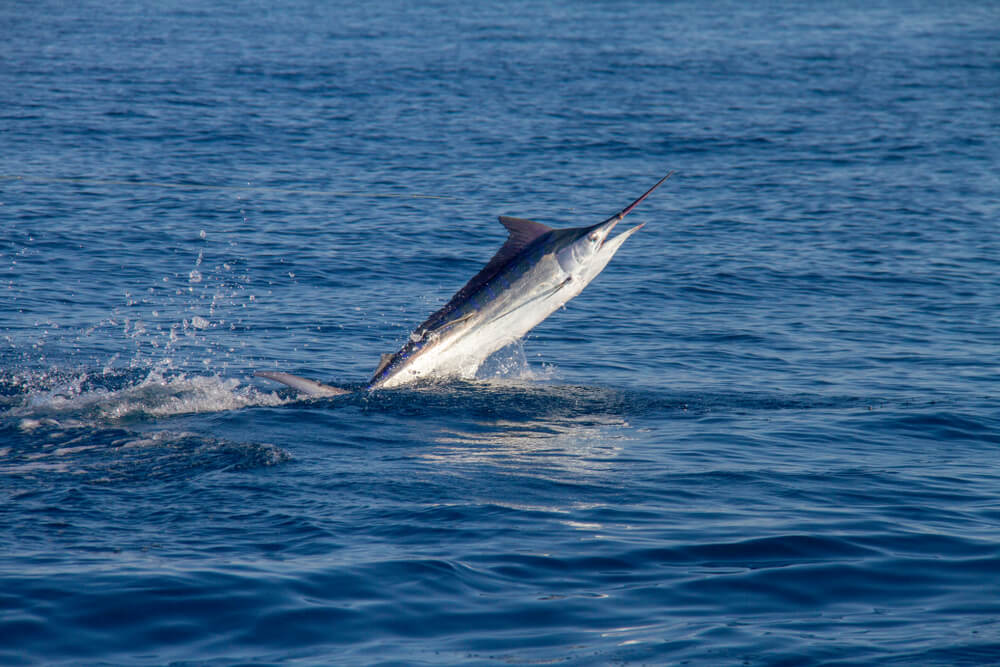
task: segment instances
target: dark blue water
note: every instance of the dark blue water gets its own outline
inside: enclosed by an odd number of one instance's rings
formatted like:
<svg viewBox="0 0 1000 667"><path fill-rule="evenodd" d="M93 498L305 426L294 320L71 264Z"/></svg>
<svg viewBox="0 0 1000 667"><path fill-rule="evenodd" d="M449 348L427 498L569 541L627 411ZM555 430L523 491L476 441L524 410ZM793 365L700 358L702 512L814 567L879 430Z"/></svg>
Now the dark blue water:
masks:
<svg viewBox="0 0 1000 667"><path fill-rule="evenodd" d="M989 2L699 3L621 2L405 3L6 3L0 11L0 664L839 664L998 664L1000 653L1000 8ZM559 227L592 224L619 210L672 168L677 174L629 217L647 223L589 288L476 380L310 401L252 375L279 369L355 388L493 254L505 236L496 215L530 217Z"/></svg>

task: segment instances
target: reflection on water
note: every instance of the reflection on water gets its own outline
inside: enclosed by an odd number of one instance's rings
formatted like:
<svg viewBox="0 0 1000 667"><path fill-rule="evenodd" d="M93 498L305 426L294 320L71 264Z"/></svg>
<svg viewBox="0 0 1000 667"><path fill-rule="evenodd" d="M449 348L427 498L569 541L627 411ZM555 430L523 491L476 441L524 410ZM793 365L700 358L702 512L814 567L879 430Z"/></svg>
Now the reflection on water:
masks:
<svg viewBox="0 0 1000 667"><path fill-rule="evenodd" d="M626 428L628 424L622 417L609 415L550 417L543 416L513 420L502 419L472 422L469 428L443 427L434 439L436 446L420 455L428 461L474 464L490 464L506 470L548 478L555 476L600 474L610 469L615 459L621 454L624 441L628 438Z"/></svg>
<svg viewBox="0 0 1000 667"><path fill-rule="evenodd" d="M554 483L565 489L567 485L592 484L617 486L615 478L620 468L616 461L623 452L628 435L628 423L620 416L592 416L561 417L543 417L513 420L503 419L474 421L466 428L442 428L433 439L434 444L419 455L421 459L447 470L465 467L472 469L492 468L507 479L533 479L546 484ZM570 517L583 508L577 494L545 494L545 498L509 495L495 489L489 495L489 503L521 512L542 513L565 526L586 533L597 540L605 527L601 523L573 521Z"/></svg>

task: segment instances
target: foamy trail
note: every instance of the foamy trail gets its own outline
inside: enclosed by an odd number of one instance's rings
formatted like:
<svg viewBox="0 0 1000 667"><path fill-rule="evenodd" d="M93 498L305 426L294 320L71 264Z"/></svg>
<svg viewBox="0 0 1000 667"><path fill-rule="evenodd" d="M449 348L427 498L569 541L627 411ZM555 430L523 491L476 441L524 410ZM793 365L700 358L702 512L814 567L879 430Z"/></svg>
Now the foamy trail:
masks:
<svg viewBox="0 0 1000 667"><path fill-rule="evenodd" d="M248 407L281 405L289 401L275 392L267 392L233 378L179 374L168 375L154 368L143 375L109 373L43 374L21 376L9 382L17 388L17 393L5 399L7 415L30 422L48 418L80 420L114 421L129 417L146 415L156 417L235 410Z"/></svg>

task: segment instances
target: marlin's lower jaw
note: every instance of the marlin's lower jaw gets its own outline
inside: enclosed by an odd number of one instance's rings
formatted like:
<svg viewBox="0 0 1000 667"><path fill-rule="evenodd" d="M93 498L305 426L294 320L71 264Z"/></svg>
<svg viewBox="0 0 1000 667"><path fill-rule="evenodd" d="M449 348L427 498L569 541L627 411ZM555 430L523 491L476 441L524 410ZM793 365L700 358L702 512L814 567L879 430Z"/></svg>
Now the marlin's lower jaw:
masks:
<svg viewBox="0 0 1000 667"><path fill-rule="evenodd" d="M606 239L601 248L602 251L609 246L613 249L612 252L616 252L626 240L646 224L642 223L631 228L612 239Z"/></svg>
<svg viewBox="0 0 1000 667"><path fill-rule="evenodd" d="M612 239L611 234L614 229L622 219L620 216L616 216L598 226L598 228L604 227L605 231L604 238L597 252L601 251L609 244L613 245L616 251L624 242L629 237L644 226L644 222L624 232L618 236Z"/></svg>

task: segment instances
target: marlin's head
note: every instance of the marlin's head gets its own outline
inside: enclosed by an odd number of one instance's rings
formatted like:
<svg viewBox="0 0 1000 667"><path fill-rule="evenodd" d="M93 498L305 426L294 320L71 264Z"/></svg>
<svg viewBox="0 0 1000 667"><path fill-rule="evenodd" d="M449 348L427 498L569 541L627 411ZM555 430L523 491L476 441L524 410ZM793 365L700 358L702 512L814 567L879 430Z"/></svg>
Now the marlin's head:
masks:
<svg viewBox="0 0 1000 667"><path fill-rule="evenodd" d="M643 227L644 223L636 226L613 238L610 235L615 226L633 209L670 176L672 171L640 197L620 212L604 221L589 227L560 230L563 237L556 252L557 259L562 269L572 276L574 281L579 280L585 285L600 273L619 249L630 236Z"/></svg>
<svg viewBox="0 0 1000 667"><path fill-rule="evenodd" d="M627 238L641 228L641 224L613 238L609 236L621 218L616 217L589 227L560 230L564 236L562 247L556 251L556 256L561 267L575 281L579 280L586 284L602 271Z"/></svg>

